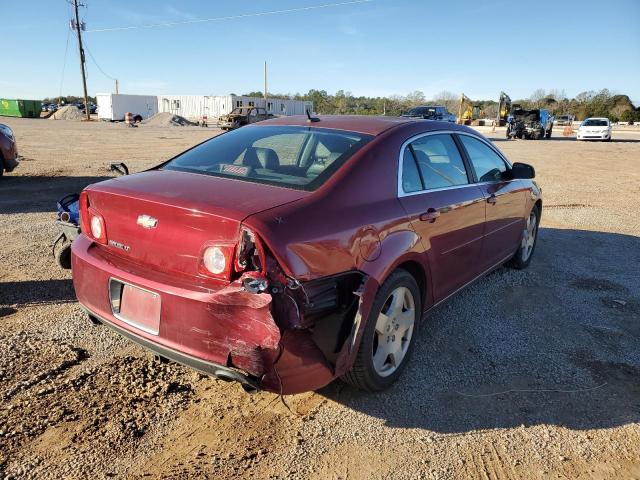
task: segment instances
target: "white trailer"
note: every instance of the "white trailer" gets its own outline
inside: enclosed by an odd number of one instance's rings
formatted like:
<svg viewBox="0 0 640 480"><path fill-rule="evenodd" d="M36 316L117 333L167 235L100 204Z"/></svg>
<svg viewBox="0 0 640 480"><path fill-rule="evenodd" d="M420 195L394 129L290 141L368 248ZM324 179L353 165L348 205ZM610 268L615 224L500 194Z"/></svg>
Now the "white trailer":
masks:
<svg viewBox="0 0 640 480"><path fill-rule="evenodd" d="M144 119L148 118L158 113L158 97L146 95L134 95L105 93L96 95L98 115L99 119L115 121L124 121L125 113L130 112L136 115L140 115Z"/></svg>
<svg viewBox="0 0 640 480"><path fill-rule="evenodd" d="M158 112L167 112L184 117L190 120L200 120L204 114L212 120L230 112L237 107L250 106L265 107L265 100L261 97L251 97L231 95L220 96L186 95L159 95L158 100ZM313 102L284 99L267 99L266 108L268 112L277 116L302 115L306 113L307 109L313 112Z"/></svg>

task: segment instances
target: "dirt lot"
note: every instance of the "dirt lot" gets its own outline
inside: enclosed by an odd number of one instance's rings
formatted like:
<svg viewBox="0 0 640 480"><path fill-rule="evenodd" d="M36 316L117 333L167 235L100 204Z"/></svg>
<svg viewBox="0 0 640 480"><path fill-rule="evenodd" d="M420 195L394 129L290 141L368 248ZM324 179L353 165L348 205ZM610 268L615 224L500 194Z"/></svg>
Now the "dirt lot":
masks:
<svg viewBox="0 0 640 480"><path fill-rule="evenodd" d="M534 164L546 198L539 244L531 267L525 271L500 269L443 305L423 322L412 362L399 384L382 394L363 394L338 382L316 393L287 397L286 405L274 394L247 395L238 386L210 379L176 365L155 363L146 353L102 327L90 325L75 302L69 272L60 270L52 261L50 243L56 234L53 215L56 199L109 175L106 164L123 160L135 171L145 168L217 133L216 129L142 127L130 130L121 125L41 120L2 119L14 128L24 160L16 171L0 182L0 478L56 478L156 477L372 479L381 478L640 478L640 134L620 133L613 143L580 143L559 137L544 141L500 141L495 143L513 160Z"/></svg>

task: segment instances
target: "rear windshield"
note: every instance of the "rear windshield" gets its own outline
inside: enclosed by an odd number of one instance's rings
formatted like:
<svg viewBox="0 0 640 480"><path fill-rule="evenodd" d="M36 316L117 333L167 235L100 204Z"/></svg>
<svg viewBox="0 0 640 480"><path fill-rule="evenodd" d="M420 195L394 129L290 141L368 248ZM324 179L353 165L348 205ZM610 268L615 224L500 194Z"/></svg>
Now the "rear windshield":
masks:
<svg viewBox="0 0 640 480"><path fill-rule="evenodd" d="M373 137L358 133L306 127L282 126L258 126L240 128L212 139L174 158L161 168L168 170L174 170L240 179L260 183L267 183L307 190L314 190L324 183L334 172Z"/></svg>
<svg viewBox="0 0 640 480"><path fill-rule="evenodd" d="M608 126L608 124L607 120L593 119L589 119L584 121L583 126Z"/></svg>

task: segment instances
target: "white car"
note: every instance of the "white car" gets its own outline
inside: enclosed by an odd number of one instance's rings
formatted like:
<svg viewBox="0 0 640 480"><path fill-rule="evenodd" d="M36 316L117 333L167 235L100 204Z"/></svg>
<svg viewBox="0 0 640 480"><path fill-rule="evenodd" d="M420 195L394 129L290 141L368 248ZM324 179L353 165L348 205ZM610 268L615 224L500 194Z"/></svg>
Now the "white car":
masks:
<svg viewBox="0 0 640 480"><path fill-rule="evenodd" d="M577 140L592 140L611 141L612 127L608 118L588 118L582 122L577 131Z"/></svg>

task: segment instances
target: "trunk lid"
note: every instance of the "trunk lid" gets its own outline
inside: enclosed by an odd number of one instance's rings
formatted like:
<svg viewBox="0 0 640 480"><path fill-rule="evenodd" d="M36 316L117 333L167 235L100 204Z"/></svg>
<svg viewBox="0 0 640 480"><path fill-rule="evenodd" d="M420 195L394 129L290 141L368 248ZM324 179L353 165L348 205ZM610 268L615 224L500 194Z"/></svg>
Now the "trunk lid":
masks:
<svg viewBox="0 0 640 480"><path fill-rule="evenodd" d="M197 277L200 255L205 244L235 244L238 240L240 223L248 216L305 197L309 192L225 178L173 171L155 170L128 176L120 177L87 187L90 206L103 216L108 244L99 247L137 264L167 273L173 273L183 276Z"/></svg>

